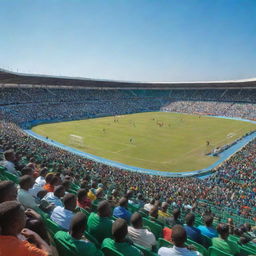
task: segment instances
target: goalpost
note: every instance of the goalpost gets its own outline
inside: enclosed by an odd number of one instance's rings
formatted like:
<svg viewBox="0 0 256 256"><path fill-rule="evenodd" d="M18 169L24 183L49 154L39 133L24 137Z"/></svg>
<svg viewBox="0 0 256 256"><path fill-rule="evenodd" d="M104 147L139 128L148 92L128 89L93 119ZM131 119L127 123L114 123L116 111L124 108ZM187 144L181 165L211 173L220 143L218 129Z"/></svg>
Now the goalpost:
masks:
<svg viewBox="0 0 256 256"><path fill-rule="evenodd" d="M77 135L71 134L69 136L69 143L72 145L83 147L84 146L84 142L83 137Z"/></svg>

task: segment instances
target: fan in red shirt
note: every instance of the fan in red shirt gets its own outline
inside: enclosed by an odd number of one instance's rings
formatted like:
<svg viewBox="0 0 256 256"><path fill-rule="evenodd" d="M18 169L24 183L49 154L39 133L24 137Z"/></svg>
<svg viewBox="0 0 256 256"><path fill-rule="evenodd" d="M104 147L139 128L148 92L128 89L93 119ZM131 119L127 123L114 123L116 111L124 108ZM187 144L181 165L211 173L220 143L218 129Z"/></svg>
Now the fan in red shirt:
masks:
<svg viewBox="0 0 256 256"><path fill-rule="evenodd" d="M84 209L88 210L92 209L91 208L92 203L90 199L87 197L88 189L80 189L77 193L77 206Z"/></svg>

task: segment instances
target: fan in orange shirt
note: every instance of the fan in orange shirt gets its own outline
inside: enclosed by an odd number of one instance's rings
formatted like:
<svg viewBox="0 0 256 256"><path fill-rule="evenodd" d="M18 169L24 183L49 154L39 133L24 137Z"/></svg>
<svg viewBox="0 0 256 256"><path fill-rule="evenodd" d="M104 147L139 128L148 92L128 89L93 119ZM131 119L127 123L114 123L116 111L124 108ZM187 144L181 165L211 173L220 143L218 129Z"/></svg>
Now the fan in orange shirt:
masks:
<svg viewBox="0 0 256 256"><path fill-rule="evenodd" d="M0 241L0 255L30 256L48 256L53 254L48 244L36 233L28 229L24 229L25 223L25 213L21 204L16 201L7 201L0 204L0 226L1 230ZM30 243L25 240L29 238L34 244ZM37 247L34 245L36 243Z"/></svg>
<svg viewBox="0 0 256 256"><path fill-rule="evenodd" d="M46 183L43 187L43 189L48 191L49 192L54 192L54 187L58 185L59 183L59 178L55 176L53 176L49 179L47 179L49 174L46 177Z"/></svg>

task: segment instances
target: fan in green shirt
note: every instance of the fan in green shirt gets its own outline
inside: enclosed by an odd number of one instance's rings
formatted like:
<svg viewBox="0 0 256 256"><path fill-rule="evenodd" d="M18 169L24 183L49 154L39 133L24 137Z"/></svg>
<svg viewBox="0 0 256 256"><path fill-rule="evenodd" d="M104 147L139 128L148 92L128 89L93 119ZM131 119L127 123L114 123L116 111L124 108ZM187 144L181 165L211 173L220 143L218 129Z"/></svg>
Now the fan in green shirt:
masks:
<svg viewBox="0 0 256 256"><path fill-rule="evenodd" d="M212 239L212 246L226 253L232 254L235 255L239 255L240 251L238 244L232 241L228 240L229 232L229 226L226 224L225 224L222 223L217 226L217 232L219 233L220 237Z"/></svg>
<svg viewBox="0 0 256 256"><path fill-rule="evenodd" d="M105 238L102 244L102 248L103 248L107 247L115 250L121 253L125 256L142 256L143 254L140 250L135 247L129 242L125 239L127 235L128 231L128 227L127 222L123 219L119 218L113 223L112 230L112 234L114 238L114 240L110 238Z"/></svg>
<svg viewBox="0 0 256 256"><path fill-rule="evenodd" d="M109 202L105 200L101 202L100 202L97 208L97 213L92 212L89 217L88 219L87 226L87 231L96 238L99 242L100 244L106 238L111 238L112 236L112 226L113 222L111 218L111 207Z"/></svg>
<svg viewBox="0 0 256 256"><path fill-rule="evenodd" d="M82 239L86 226L86 220L87 222L86 216L82 212L78 212L73 218L70 226L70 230L69 232L61 231L57 232L54 237L58 251L60 255L65 256L69 255L76 256L82 255L87 256L103 256L103 253L95 247L95 245L87 240L83 239Z"/></svg>

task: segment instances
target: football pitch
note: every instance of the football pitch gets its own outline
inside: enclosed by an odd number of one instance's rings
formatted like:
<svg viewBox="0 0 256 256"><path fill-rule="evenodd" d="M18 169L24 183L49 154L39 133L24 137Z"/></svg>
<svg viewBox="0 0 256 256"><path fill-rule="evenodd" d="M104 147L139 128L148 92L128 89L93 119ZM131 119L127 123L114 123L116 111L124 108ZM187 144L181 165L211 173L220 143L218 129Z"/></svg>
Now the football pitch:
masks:
<svg viewBox="0 0 256 256"><path fill-rule="evenodd" d="M192 171L208 167L218 159L218 158L205 155L214 149L230 143L239 138L248 132L255 130L255 125L248 122L211 117L186 114L159 112L142 113L98 118L75 121L44 124L33 127L32 131L66 145L91 154L132 166L163 171L175 172L180 171ZM70 135L81 136L83 143L76 143L70 139Z"/></svg>

